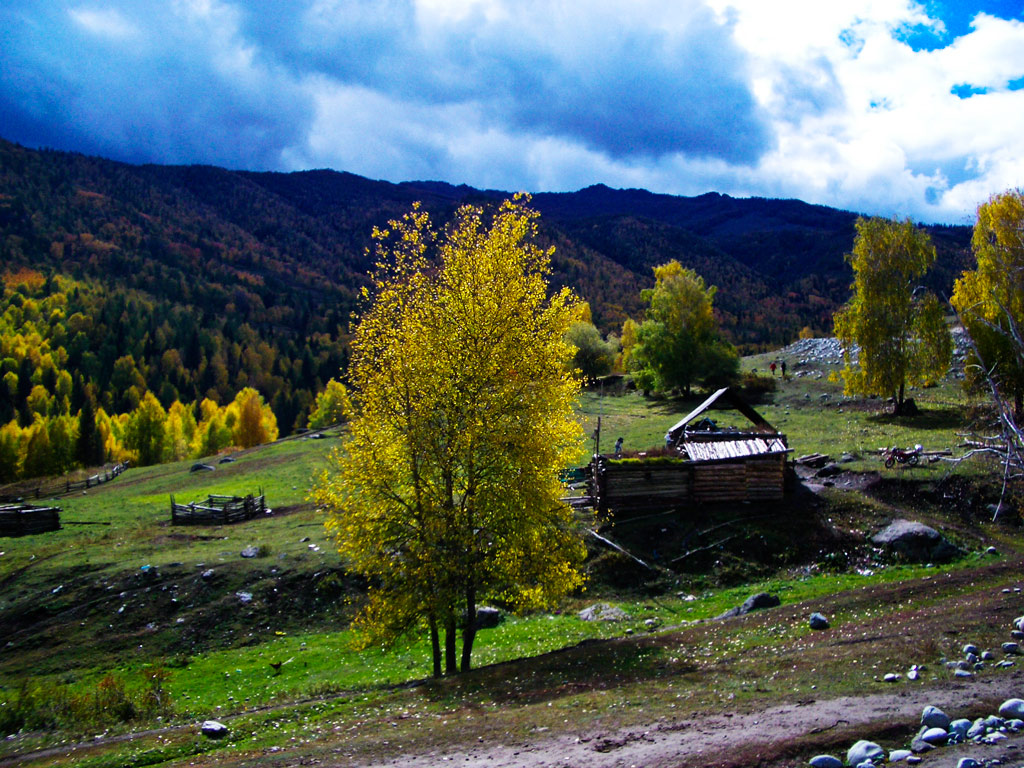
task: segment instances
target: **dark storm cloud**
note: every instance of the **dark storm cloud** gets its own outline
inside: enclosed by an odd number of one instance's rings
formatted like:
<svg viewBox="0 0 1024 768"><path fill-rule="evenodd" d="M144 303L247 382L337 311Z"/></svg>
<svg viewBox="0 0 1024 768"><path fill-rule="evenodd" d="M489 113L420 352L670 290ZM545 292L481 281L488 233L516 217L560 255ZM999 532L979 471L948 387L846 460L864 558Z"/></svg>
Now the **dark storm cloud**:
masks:
<svg viewBox="0 0 1024 768"><path fill-rule="evenodd" d="M772 144L772 136L749 91L744 57L731 40L731 29L697 3L676 3L672 20L655 17L663 8L596 3L567 12L561 4L519 2L500 15L483 3L456 18L433 18L429 9L416 10L410 2L319 3L299 16L267 11L268 2L261 2L245 16L251 32L294 68L313 67L344 84L358 84L403 101L419 104L471 103L481 105L488 119L501 129L570 139L619 159L657 157L677 153L743 163L753 162Z"/></svg>
<svg viewBox="0 0 1024 768"><path fill-rule="evenodd" d="M281 72L238 36L231 10L198 3L156 3L80 4L42 1L7 3L0 11L3 45L0 61L0 136L20 142L99 154L130 161L209 163L233 167L278 168L282 148L302 139L313 111L311 101L287 74Z"/></svg>
<svg viewBox="0 0 1024 768"><path fill-rule="evenodd" d="M639 4L628 14L619 3L576 8L543 2L522 2L508 6L470 5L457 16L406 0L309 0L299 3L252 0L243 4L209 0L78 2L12 0L0 10L3 44L0 62L0 135L24 143L93 152L133 161L214 163L233 167L278 168L284 153L305 143L315 115L309 82L367 89L409 108L409 121L430 108L471 105L483 122L507 135L551 136L623 160L638 161L675 154L751 164L772 145L772 136L747 87L743 56L732 42L730 28L696 2L671 7L672 20L651 19L665 6Z"/></svg>

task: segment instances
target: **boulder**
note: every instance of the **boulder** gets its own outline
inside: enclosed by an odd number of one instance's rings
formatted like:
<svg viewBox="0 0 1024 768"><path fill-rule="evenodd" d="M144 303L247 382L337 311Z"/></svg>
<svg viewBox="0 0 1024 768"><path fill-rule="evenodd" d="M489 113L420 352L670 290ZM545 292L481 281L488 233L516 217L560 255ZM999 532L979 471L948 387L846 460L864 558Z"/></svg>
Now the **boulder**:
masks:
<svg viewBox="0 0 1024 768"><path fill-rule="evenodd" d="M972 726L972 722L964 717L951 722L949 725L948 730L951 736L954 736L961 741L967 738L968 732Z"/></svg>
<svg viewBox="0 0 1024 768"><path fill-rule="evenodd" d="M216 739L222 738L229 733L229 729L223 724L215 720L207 720L202 723L201 728L201 733L209 738Z"/></svg>
<svg viewBox="0 0 1024 768"><path fill-rule="evenodd" d="M812 630L821 630L828 629L830 625L826 617L822 614L818 612L815 612L811 614L809 621L809 625Z"/></svg>
<svg viewBox="0 0 1024 768"><path fill-rule="evenodd" d="M942 746L948 741L949 735L946 729L939 727L930 727L920 735L920 739L925 742L937 746Z"/></svg>
<svg viewBox="0 0 1024 768"><path fill-rule="evenodd" d="M1024 699L1016 698L1012 698L1003 702L1000 706L998 711L1000 717L1007 719L1024 719Z"/></svg>
<svg viewBox="0 0 1024 768"><path fill-rule="evenodd" d="M503 617L499 609L491 606L480 606L476 612L476 619L475 624L477 629L486 629L498 627Z"/></svg>
<svg viewBox="0 0 1024 768"><path fill-rule="evenodd" d="M1016 642L1007 642L1002 644L1001 648L1004 654L1009 655L1024 655L1020 645Z"/></svg>
<svg viewBox="0 0 1024 768"><path fill-rule="evenodd" d="M747 614L753 611L780 605L781 601L778 597L765 592L761 592L751 596L740 606L735 607L715 617L715 619L724 619Z"/></svg>
<svg viewBox="0 0 1024 768"><path fill-rule="evenodd" d="M952 720L942 710L937 707L929 705L923 709L921 717L921 725L926 728L935 728L948 729Z"/></svg>
<svg viewBox="0 0 1024 768"><path fill-rule="evenodd" d="M831 755L819 755L812 758L808 763L814 768L843 768L843 764L841 760Z"/></svg>
<svg viewBox="0 0 1024 768"><path fill-rule="evenodd" d="M251 545L244 548L240 553L241 557L246 558L254 558L258 556L259 552L259 547L255 545Z"/></svg>
<svg viewBox="0 0 1024 768"><path fill-rule="evenodd" d="M606 603L597 603L579 612L578 617L584 621L619 621L628 620L629 616L621 609Z"/></svg>
<svg viewBox="0 0 1024 768"><path fill-rule="evenodd" d="M853 745L847 752L847 764L855 766L865 761L879 761L884 759L885 755L885 751L878 744L865 740L860 740Z"/></svg>
<svg viewBox="0 0 1024 768"><path fill-rule="evenodd" d="M917 562L941 562L950 560L962 553L959 549L933 528L916 521L897 519L873 537L871 542L888 549L904 559Z"/></svg>

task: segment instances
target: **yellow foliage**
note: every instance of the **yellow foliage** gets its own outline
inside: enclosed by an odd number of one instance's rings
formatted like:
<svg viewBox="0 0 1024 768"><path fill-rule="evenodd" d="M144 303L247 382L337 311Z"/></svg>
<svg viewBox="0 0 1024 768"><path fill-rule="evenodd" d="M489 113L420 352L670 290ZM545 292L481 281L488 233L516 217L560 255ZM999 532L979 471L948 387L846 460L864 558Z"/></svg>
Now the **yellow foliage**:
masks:
<svg viewBox="0 0 1024 768"><path fill-rule="evenodd" d="M261 395L254 388L246 387L238 393L228 410L235 418L228 418L228 422L231 426L234 444L242 448L247 448L277 440L278 428L276 418L269 405L265 404Z"/></svg>
<svg viewBox="0 0 1024 768"><path fill-rule="evenodd" d="M935 260L936 252L927 233L919 229L909 220L897 221L880 218L859 218L856 223L856 236L852 252L847 258L854 270L854 296L834 316L835 333L843 347L845 365L841 372L847 394L893 396L897 413L901 410L906 385L920 384L944 375L950 366L953 341L944 320L942 306L933 295L919 292L920 281Z"/></svg>
<svg viewBox="0 0 1024 768"><path fill-rule="evenodd" d="M315 486L314 498L328 513L327 527L348 567L376 583L358 623L367 638L386 643L424 623L448 633L452 646L458 617L473 614L478 600L497 599L519 609L539 608L583 584L578 567L585 553L568 507L559 501L563 491L556 472L575 457L581 435L572 411L579 385L565 365L574 352L563 336L577 314L575 297L566 289L548 297L549 252L534 245L537 215L516 201L507 201L490 220L480 208L462 207L453 223L440 237L418 206L386 230L376 230L377 262L366 309L355 328L349 372L354 410L347 439ZM471 625L463 634L462 667L468 667L474 632ZM440 673L440 650L433 632L435 673ZM431 249L439 256L436 266L426 258Z"/></svg>
<svg viewBox="0 0 1024 768"><path fill-rule="evenodd" d="M977 262L976 270L964 272L955 285L951 300L973 341L980 358L967 368L969 382L991 373L1005 394L1013 400L1015 410L1020 414L1024 397L1024 362L1019 357L1020 344L1012 336L1024 329L1024 192L1015 189L995 196L979 207L972 243Z"/></svg>

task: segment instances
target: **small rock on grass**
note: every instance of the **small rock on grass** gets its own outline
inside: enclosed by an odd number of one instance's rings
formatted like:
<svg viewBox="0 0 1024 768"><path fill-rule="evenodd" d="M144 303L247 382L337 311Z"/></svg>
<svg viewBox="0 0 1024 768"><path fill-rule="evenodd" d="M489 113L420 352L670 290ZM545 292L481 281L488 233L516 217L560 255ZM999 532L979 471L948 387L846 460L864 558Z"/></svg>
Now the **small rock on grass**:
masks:
<svg viewBox="0 0 1024 768"><path fill-rule="evenodd" d="M1005 655L1024 655L1024 652L1019 644L1015 642L1007 642L1002 644L1002 650Z"/></svg>
<svg viewBox="0 0 1024 768"><path fill-rule="evenodd" d="M964 757L959 760L957 764L957 768L983 768L983 763L982 763L975 759L970 757Z"/></svg>
<svg viewBox="0 0 1024 768"><path fill-rule="evenodd" d="M906 760L913 755L912 750L902 749L891 751L888 758L888 762L892 763L897 762L901 762Z"/></svg>
<svg viewBox="0 0 1024 768"><path fill-rule="evenodd" d="M809 625L812 630L821 630L828 629L830 626L828 619L822 614L818 612L811 613L809 620Z"/></svg>
<svg viewBox="0 0 1024 768"><path fill-rule="evenodd" d="M228 734L229 730L225 725L215 720L207 720L202 723L201 728L201 733L205 736L214 739L222 738Z"/></svg>

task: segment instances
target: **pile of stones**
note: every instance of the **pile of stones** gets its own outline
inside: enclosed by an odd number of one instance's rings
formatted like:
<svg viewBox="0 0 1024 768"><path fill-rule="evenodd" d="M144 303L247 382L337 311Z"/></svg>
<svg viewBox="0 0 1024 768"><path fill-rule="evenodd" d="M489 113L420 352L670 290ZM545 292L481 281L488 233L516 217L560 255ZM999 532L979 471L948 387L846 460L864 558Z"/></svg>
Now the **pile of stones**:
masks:
<svg viewBox="0 0 1024 768"><path fill-rule="evenodd" d="M927 705L922 712L920 729L911 742L909 749L896 749L887 755L884 749L874 742L863 740L856 742L847 752L845 765L855 768L875 768L885 762L915 764L921 762L920 754L948 745L972 742L979 744L995 744L1008 738L1012 734L1024 732L1024 699L1014 698L1003 702L999 709L999 714L973 720L963 718L953 720L938 707ZM843 768L844 762L833 755L818 755L809 761L812 768ZM980 768L984 763L972 757L965 757L959 761L958 768Z"/></svg>

